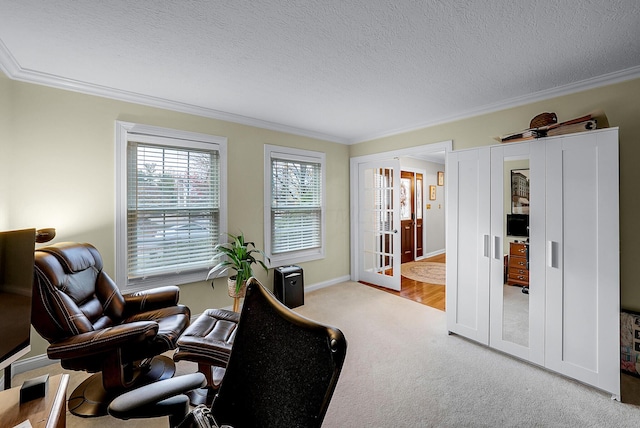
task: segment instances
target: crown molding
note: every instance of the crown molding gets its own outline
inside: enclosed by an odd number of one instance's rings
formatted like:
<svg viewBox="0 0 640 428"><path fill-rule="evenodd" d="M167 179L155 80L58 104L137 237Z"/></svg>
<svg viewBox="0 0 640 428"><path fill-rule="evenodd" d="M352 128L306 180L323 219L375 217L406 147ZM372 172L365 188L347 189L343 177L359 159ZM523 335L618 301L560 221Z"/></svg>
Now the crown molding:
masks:
<svg viewBox="0 0 640 428"><path fill-rule="evenodd" d="M382 133L367 135L352 140L347 144L353 144L365 142L439 125L495 112L557 97L635 79L640 77L640 66L637 66L623 70L614 72L573 83L529 94L468 110L458 114L419 123L405 127L399 128Z"/></svg>
<svg viewBox="0 0 640 428"><path fill-rule="evenodd" d="M467 110L458 114L425 121L379 133L365 135L355 138L347 138L299 128L194 105L93 84L33 70L22 68L15 58L0 39L0 68L10 79L107 98L199 116L275 131L348 145L365 142L470 118L578 92L625 81L640 78L640 66L634 67L569 84L525 95Z"/></svg>
<svg viewBox="0 0 640 428"><path fill-rule="evenodd" d="M1 39L0 40L0 70L6 75L10 78L14 75L19 71L19 67L17 61L13 56Z"/></svg>
<svg viewBox="0 0 640 428"><path fill-rule="evenodd" d="M248 117L199 106L117 89L105 86L93 84L33 70L22 68L15 58L0 39L0 68L10 79L23 82L36 84L122 101L215 119L275 131L317 139L343 144L347 144L349 140L337 136Z"/></svg>

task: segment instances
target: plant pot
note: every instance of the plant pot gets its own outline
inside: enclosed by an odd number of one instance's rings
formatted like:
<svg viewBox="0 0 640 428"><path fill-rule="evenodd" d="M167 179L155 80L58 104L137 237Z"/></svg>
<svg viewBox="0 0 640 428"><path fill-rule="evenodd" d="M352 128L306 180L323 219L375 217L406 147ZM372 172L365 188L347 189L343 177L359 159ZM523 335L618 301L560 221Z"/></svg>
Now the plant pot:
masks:
<svg viewBox="0 0 640 428"><path fill-rule="evenodd" d="M227 281L228 285L228 293L230 297L235 298L243 298L245 297L246 289L246 281L244 281L242 285L238 291L236 293L236 280L234 275L233 277L229 277Z"/></svg>

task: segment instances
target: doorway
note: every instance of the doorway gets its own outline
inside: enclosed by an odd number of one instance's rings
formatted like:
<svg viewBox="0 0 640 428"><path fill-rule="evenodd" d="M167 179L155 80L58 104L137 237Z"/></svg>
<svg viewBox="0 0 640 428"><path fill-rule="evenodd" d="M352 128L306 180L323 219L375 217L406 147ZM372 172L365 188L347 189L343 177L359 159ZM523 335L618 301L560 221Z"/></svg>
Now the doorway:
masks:
<svg viewBox="0 0 640 428"><path fill-rule="evenodd" d="M423 178L424 174L420 172L401 170L400 197L401 241L401 264L411 262L423 256L423 243L424 239L423 232Z"/></svg>
<svg viewBox="0 0 640 428"><path fill-rule="evenodd" d="M400 295L427 305L431 298L417 292L417 286L425 284L400 275L400 261L444 263L445 257L445 227L444 222L445 200L444 166L446 155L452 148L452 141L447 141L396 151L351 158L351 279L395 291ZM376 243L388 241L379 239L378 235L393 238L397 244L382 247ZM444 310L444 285L431 284L439 289L442 296L439 309ZM385 260L385 264L380 266L374 265L367 260ZM404 193L406 205L402 214L400 199ZM384 195L382 206L378 197L372 196L367 199L366 195ZM378 176L383 170L389 179L382 180ZM370 201L376 201L376 210L371 211ZM387 187L379 188L377 183L386 183ZM376 254L375 258L365 256L369 253ZM402 246L400 235L405 235L404 241ZM377 185L365 184L364 179ZM401 184L404 180L405 189L401 191ZM376 252L386 255L382 259ZM405 173L401 180L400 169ZM379 217L389 221L382 222ZM409 222L403 225L401 221ZM435 224L438 230L433 230Z"/></svg>

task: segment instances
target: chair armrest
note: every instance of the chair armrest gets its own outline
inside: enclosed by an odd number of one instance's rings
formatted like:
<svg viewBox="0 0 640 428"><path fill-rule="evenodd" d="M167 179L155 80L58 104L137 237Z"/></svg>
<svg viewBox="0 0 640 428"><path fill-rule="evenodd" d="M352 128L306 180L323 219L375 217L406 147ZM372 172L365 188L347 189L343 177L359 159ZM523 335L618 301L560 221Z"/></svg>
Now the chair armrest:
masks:
<svg viewBox="0 0 640 428"><path fill-rule="evenodd" d="M51 344L47 349L48 356L52 359L76 359L84 357L113 351L126 345L135 344L156 336L159 328L158 324L153 321L140 321L120 325L103 329L79 334Z"/></svg>
<svg viewBox="0 0 640 428"><path fill-rule="evenodd" d="M179 296L179 287L175 286L165 286L123 295L125 303L125 312L126 316L141 312L150 311L171 306L175 306L178 304Z"/></svg>
<svg viewBox="0 0 640 428"><path fill-rule="evenodd" d="M164 380L152 383L127 392L119 396L111 402L108 408L108 413L117 418L123 419L157 417L169 415L177 416L181 420L187 414L188 408L188 401L183 415L175 415L175 410L181 410L181 405L179 401L173 399L173 397L206 385L206 379L204 375L198 372Z"/></svg>

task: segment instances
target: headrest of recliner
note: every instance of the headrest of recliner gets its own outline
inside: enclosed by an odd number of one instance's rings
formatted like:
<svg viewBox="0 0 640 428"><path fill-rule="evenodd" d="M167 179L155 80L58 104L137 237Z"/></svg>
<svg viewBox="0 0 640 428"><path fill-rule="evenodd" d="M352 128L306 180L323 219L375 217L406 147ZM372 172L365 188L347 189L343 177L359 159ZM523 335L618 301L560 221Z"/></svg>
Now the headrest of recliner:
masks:
<svg viewBox="0 0 640 428"><path fill-rule="evenodd" d="M53 245L37 249L37 251L45 252L55 256L68 273L74 273L82 271L93 266L98 270L102 270L102 260L100 255L96 248L90 244L86 243L62 242Z"/></svg>

